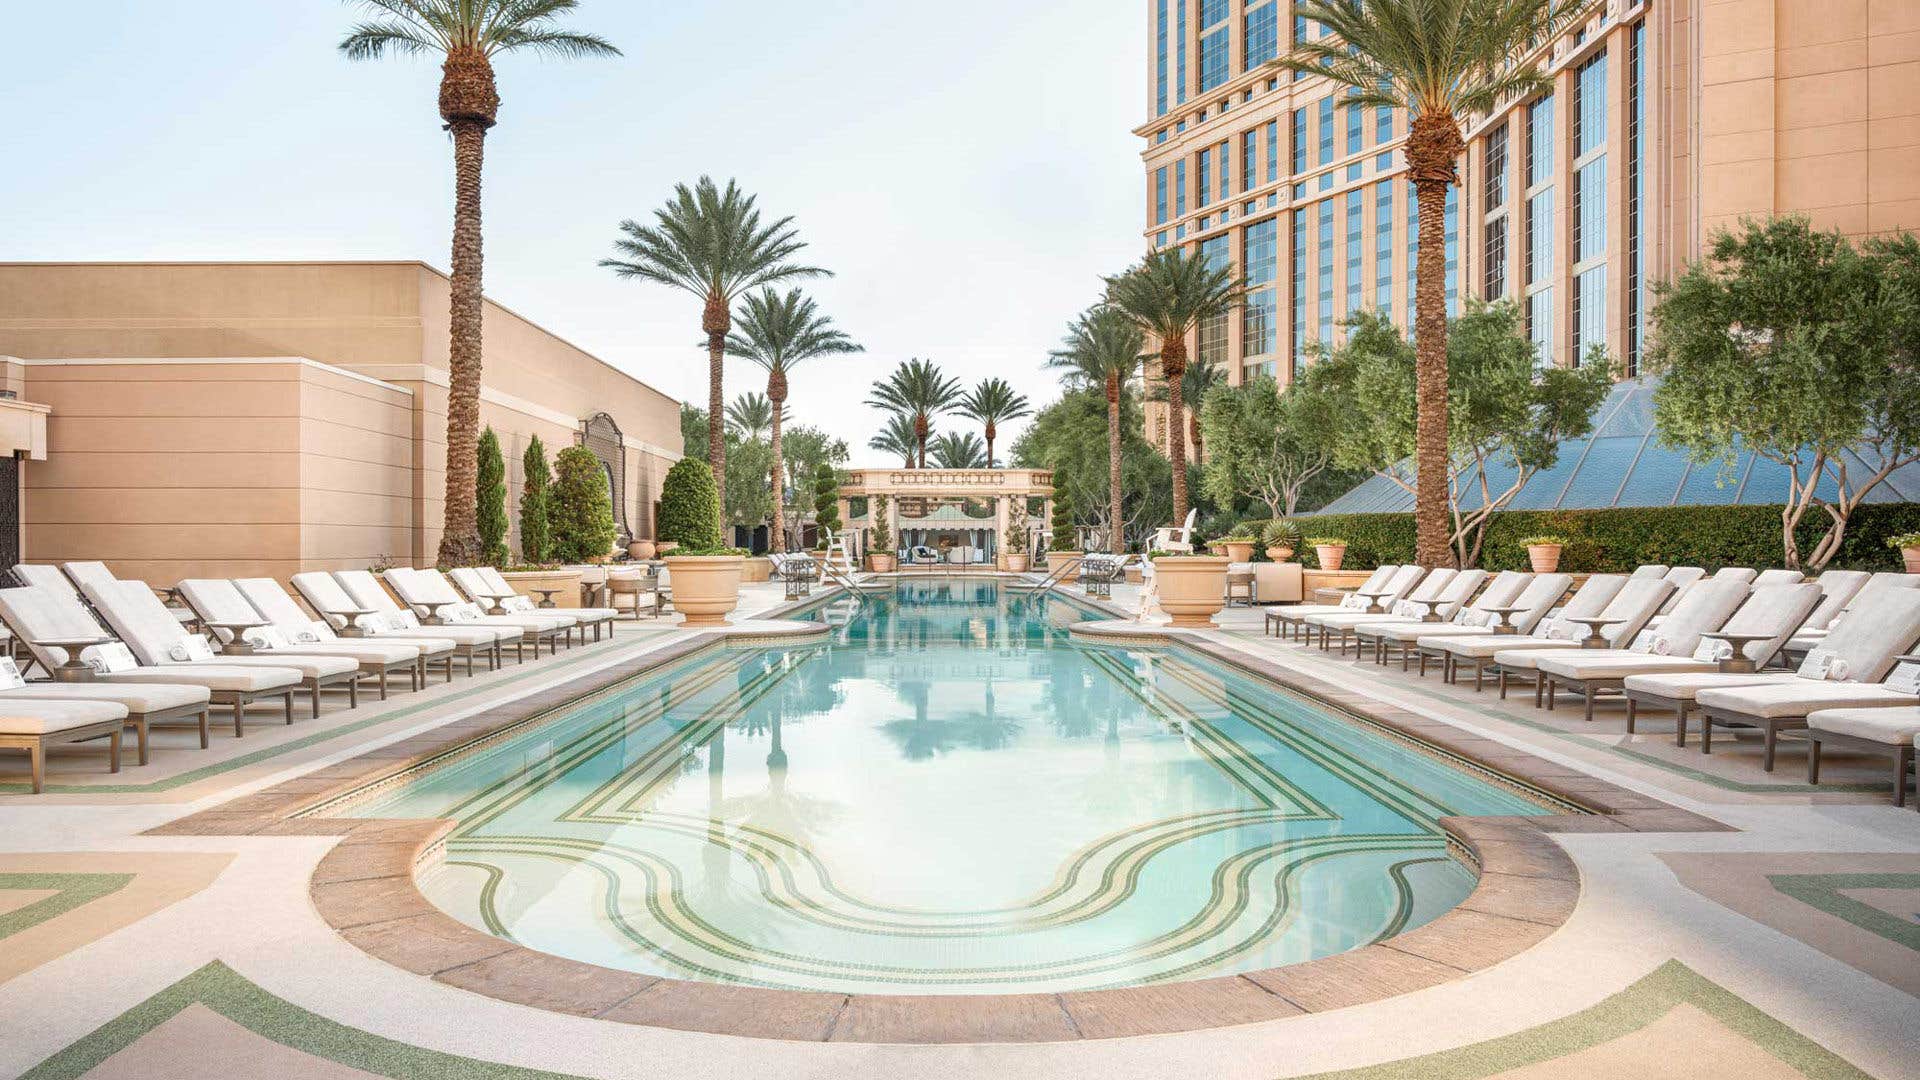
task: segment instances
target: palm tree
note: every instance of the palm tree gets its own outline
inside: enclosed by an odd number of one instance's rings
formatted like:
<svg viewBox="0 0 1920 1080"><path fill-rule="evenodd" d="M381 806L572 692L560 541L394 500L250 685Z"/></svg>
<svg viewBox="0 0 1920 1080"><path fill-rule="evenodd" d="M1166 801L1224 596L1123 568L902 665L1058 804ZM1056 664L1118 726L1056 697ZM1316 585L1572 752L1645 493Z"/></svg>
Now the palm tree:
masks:
<svg viewBox="0 0 1920 1080"><path fill-rule="evenodd" d="M1187 336L1206 320L1226 314L1243 303L1245 282L1234 277L1230 266L1214 267L1208 259L1177 247L1148 255L1139 265L1118 276L1107 279L1109 303L1135 322L1143 331L1159 338L1161 376L1167 388L1169 412L1169 457L1171 461L1175 523L1184 520L1188 507L1183 381L1188 359Z"/></svg>
<svg viewBox="0 0 1920 1080"><path fill-rule="evenodd" d="M919 468L926 468L927 446L933 415L952 411L963 394L959 382L946 376L934 362L914 358L902 363L887 379L875 384L867 404L910 417L914 426Z"/></svg>
<svg viewBox="0 0 1920 1080"><path fill-rule="evenodd" d="M754 196L745 193L731 179L722 191L710 177L702 176L692 188L676 184L673 198L655 213L655 225L647 226L632 220L622 221L615 247L621 256L600 261L621 277L652 281L689 292L703 299L702 329L706 336L709 358L709 458L718 490L725 491L723 376L726 339L732 325L731 308L736 297L761 286L804 277L831 276L826 270L790 261L806 244L798 239L789 216L763 226ZM724 527L724 506L719 517Z"/></svg>
<svg viewBox="0 0 1920 1080"><path fill-rule="evenodd" d="M932 448L932 457L936 467L944 469L978 469L988 467L985 447L979 438L970 432L958 433L950 432L933 441Z"/></svg>
<svg viewBox="0 0 1920 1080"><path fill-rule="evenodd" d="M1535 49L1587 18L1598 0L1300 0L1294 15L1321 24L1328 36L1300 42L1276 67L1319 75L1349 90L1340 100L1347 108L1403 108L1412 119L1404 151L1418 206L1414 337L1417 351L1416 486L1416 561L1430 568L1450 561L1447 470L1449 425L1445 293L1445 202L1450 187L1458 182L1457 162L1465 151L1461 117L1490 112L1503 102L1550 89L1552 79L1538 66L1542 53Z"/></svg>
<svg viewBox="0 0 1920 1080"><path fill-rule="evenodd" d="M982 424L984 429L986 456L985 468L995 468L993 449L997 434L997 424L1029 416L1033 413L1028 400L1003 379L991 378L980 382L971 393L961 400L958 410L961 414Z"/></svg>
<svg viewBox="0 0 1920 1080"><path fill-rule="evenodd" d="M831 318L818 313L816 302L795 288L783 296L770 288L745 296L738 319L740 331L729 335L725 344L732 355L749 360L768 371L766 399L772 403L771 444L775 482L772 537L784 540L784 492L778 478L784 475L782 433L791 370L800 363L817 357L861 352L865 349L833 325Z"/></svg>
<svg viewBox="0 0 1920 1080"><path fill-rule="evenodd" d="M1203 460L1204 452L1201 419L1207 394L1216 386L1225 384L1226 378L1222 365L1210 362L1194 362L1187 367L1181 379L1181 395L1188 414L1187 430L1194 460ZM1150 393L1150 400L1167 401L1170 395L1164 383L1154 387Z"/></svg>
<svg viewBox="0 0 1920 1080"><path fill-rule="evenodd" d="M1109 548L1114 555L1123 554L1125 543L1122 531L1122 453L1121 402L1123 389L1145 362L1145 333L1133 320L1113 307L1098 304L1073 321L1061 347L1050 354L1048 366L1067 369L1066 380L1104 389L1108 411L1108 432L1110 499Z"/></svg>
<svg viewBox="0 0 1920 1080"><path fill-rule="evenodd" d="M767 396L754 392L748 392L737 397L727 408L727 419L737 438L747 441L759 441L776 422L774 410Z"/></svg>
<svg viewBox="0 0 1920 1080"><path fill-rule="evenodd" d="M918 442L915 425L912 417L901 413L893 413L879 433L869 440L868 448L883 452L900 455L903 459L905 468L910 469L915 467Z"/></svg>
<svg viewBox="0 0 1920 1080"><path fill-rule="evenodd" d="M491 60L502 52L525 51L566 58L620 55L617 48L598 36L559 29L559 20L577 7L577 0L348 0L369 17L352 27L337 47L350 60L376 60L390 53L413 56L432 53L444 56L437 106L453 142L456 194L451 258L446 472L443 529L437 557L441 565L470 566L481 557L477 520L477 453L482 367L482 216L481 189L485 134L496 123L500 101Z"/></svg>

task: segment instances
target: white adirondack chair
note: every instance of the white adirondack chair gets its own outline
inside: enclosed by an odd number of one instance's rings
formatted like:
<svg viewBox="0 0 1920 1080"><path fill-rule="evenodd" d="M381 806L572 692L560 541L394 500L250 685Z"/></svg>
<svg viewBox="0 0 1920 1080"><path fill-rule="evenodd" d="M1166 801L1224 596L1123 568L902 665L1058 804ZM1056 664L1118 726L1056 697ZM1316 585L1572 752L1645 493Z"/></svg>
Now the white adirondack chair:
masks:
<svg viewBox="0 0 1920 1080"><path fill-rule="evenodd" d="M1197 509L1192 509L1188 514L1183 525L1177 528L1165 527L1156 530L1151 547L1154 550L1191 554L1193 550L1192 537L1197 518Z"/></svg>

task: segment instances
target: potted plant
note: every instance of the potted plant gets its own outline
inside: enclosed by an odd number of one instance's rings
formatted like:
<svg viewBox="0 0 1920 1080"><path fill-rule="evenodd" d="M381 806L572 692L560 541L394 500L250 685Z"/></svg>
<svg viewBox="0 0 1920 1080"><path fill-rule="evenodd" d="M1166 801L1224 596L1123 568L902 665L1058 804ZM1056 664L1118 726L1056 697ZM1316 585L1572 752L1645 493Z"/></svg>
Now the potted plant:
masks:
<svg viewBox="0 0 1920 1080"><path fill-rule="evenodd" d="M1912 574L1920 574L1920 532L1908 532L1889 538L1889 546L1900 551L1904 562L1905 572Z"/></svg>
<svg viewBox="0 0 1920 1080"><path fill-rule="evenodd" d="M1213 542L1213 546L1222 550L1230 562L1243 563L1252 562L1254 550L1259 538L1252 530L1242 525L1237 524L1226 529L1222 536Z"/></svg>
<svg viewBox="0 0 1920 1080"><path fill-rule="evenodd" d="M1266 553L1269 559L1277 563L1288 561L1300 545L1300 536L1297 528L1290 522L1283 519L1271 522L1266 528L1263 538L1266 544Z"/></svg>
<svg viewBox="0 0 1920 1080"><path fill-rule="evenodd" d="M1077 545L1077 537L1070 510L1065 500L1057 498L1053 503L1050 523L1050 537L1048 563L1050 568L1066 565L1083 557L1084 553Z"/></svg>
<svg viewBox="0 0 1920 1080"><path fill-rule="evenodd" d="M1314 548L1321 569L1327 571L1338 571L1342 566L1347 545L1343 539L1318 537L1306 539L1306 543Z"/></svg>
<svg viewBox="0 0 1920 1080"><path fill-rule="evenodd" d="M888 523L888 503L886 495L876 495L872 501L871 518L874 522L870 536L871 544L867 559L869 570L878 573L892 573L897 567L897 556L892 546L892 540Z"/></svg>
<svg viewBox="0 0 1920 1080"><path fill-rule="evenodd" d="M736 608L746 552L720 546L717 491L708 464L693 458L685 458L671 468L663 482L657 533L661 539L678 545L665 561L670 577L674 607L685 616L684 623L690 627L726 626L727 615Z"/></svg>
<svg viewBox="0 0 1920 1080"><path fill-rule="evenodd" d="M1007 568L1010 572L1023 573L1028 569L1027 538L1025 520L1013 520L1008 524L1003 543Z"/></svg>
<svg viewBox="0 0 1920 1080"><path fill-rule="evenodd" d="M653 559L658 552L657 546L653 540L635 539L628 544L628 555L632 560L644 561Z"/></svg>
<svg viewBox="0 0 1920 1080"><path fill-rule="evenodd" d="M1155 551L1148 555L1153 564L1156 598L1160 608L1170 616L1174 627L1207 628L1212 625L1212 616L1224 608L1228 558L1216 555L1186 555Z"/></svg>
<svg viewBox="0 0 1920 1080"><path fill-rule="evenodd" d="M1552 573L1556 571L1560 561L1566 540L1565 536L1555 535L1540 535L1522 539L1520 543L1526 547L1533 573Z"/></svg>

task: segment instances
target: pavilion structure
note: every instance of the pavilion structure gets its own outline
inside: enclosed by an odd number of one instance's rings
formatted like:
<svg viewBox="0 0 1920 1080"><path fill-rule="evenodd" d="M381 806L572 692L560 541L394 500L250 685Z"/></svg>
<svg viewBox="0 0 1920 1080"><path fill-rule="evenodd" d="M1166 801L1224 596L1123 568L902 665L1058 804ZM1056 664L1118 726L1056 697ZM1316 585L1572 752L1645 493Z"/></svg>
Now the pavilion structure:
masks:
<svg viewBox="0 0 1920 1080"><path fill-rule="evenodd" d="M839 492L840 516L864 552L876 521L873 513L879 496L885 496L885 521L903 567L931 559L941 565L997 565L1009 525L1019 519L1029 534L1028 553L1038 550L1053 508L1054 493L1051 470L1007 469L852 469Z"/></svg>

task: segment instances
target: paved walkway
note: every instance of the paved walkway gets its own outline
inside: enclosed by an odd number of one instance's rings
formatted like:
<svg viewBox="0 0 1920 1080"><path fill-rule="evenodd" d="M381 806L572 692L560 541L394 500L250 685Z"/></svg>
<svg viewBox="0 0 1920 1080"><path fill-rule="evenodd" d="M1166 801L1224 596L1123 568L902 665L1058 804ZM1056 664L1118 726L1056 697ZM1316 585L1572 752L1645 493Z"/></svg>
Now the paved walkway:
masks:
<svg viewBox="0 0 1920 1080"><path fill-rule="evenodd" d="M684 639L671 624L625 626L613 641L285 728L262 724L205 752L157 741L154 764L108 777L90 752L58 755L47 796L19 795L14 760L0 758L0 902L0 1076L71 1077L727 1077L1101 1077L1654 1077L1920 1077L1920 814L1886 806L1876 767L1829 758L1831 784L1809 791L1791 754L1773 776L1760 772L1755 745L1719 740L1711 758L1675 750L1660 724L1627 738L1615 710L1586 726L1575 709L1549 715L1512 703L1261 638L1258 613L1234 610L1210 636L1218 643L1581 770L1728 824L1731 832L1556 834L1583 874L1584 890L1571 921L1540 944L1478 975L1366 1005L1208 1032L1060 1044L923 1047L745 1040L615 1023L488 999L375 960L325 925L308 896L308 877L338 838L152 836L146 830L593 671ZM746 615L779 606L777 588L749 587ZM1131 590L1118 589L1113 603L1132 608Z"/></svg>

